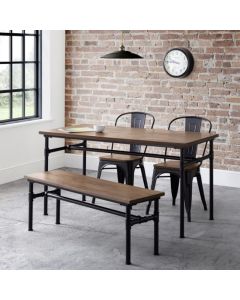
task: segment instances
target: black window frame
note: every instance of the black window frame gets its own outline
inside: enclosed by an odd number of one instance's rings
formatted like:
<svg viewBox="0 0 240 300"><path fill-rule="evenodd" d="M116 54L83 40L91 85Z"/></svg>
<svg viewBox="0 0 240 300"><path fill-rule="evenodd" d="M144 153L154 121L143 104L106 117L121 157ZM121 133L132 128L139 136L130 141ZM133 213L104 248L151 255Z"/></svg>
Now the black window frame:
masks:
<svg viewBox="0 0 240 300"><path fill-rule="evenodd" d="M42 118L42 30L34 30L34 33L27 33L23 29L21 33L19 32L14 32L13 30L9 30L9 32L0 32L0 36L9 36L9 61L0 61L0 65L9 65L9 90L0 90L0 94L8 93L10 98L9 101L9 105L10 115L9 119L0 120L0 125L18 122L28 121ZM25 37L30 36L35 37L35 47L34 60L26 60L25 53ZM22 117L13 118L13 93L20 92L22 93ZM25 101L26 100L25 93L29 91L35 91L35 99L34 103L35 105L34 110L35 114L30 116L26 116ZM35 64L34 72L35 78L35 83L33 88L26 88L25 83L25 69L27 64ZM14 61L12 56L13 52L13 37L17 36L22 37L22 60ZM13 88L13 80L12 76L13 72L13 65L15 64L22 65L22 88Z"/></svg>

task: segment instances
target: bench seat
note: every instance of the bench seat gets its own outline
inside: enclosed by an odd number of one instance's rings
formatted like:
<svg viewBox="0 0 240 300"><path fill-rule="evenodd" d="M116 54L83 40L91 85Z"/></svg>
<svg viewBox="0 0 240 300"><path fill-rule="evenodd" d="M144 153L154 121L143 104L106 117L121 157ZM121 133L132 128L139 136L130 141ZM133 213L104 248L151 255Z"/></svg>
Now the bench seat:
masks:
<svg viewBox="0 0 240 300"><path fill-rule="evenodd" d="M68 191L86 195L87 196L95 197L113 202L124 205L133 205L138 203L145 202L151 200L158 199L165 194L162 192L150 190L134 186L127 185L113 182L106 180L93 178L93 177L86 176L60 170L55 170L53 171L43 172L30 175L26 176L27 179L34 182L66 190Z"/></svg>
<svg viewBox="0 0 240 300"><path fill-rule="evenodd" d="M136 224L140 224L150 221L154 221L154 255L158 255L158 240L159 231L158 227L159 219L159 199L165 194L162 192L150 190L134 186L126 185L105 180L77 174L60 170L56 170L52 171L42 172L25 176L29 183L29 207L28 230L33 231L33 200L40 197L48 197L56 199L56 224L60 224L60 201L64 201L121 216L126 218L126 264L131 264L130 258L131 248L131 227ZM123 205L125 206L126 212L121 211L87 202L83 200L78 200L61 195L62 190L97 198ZM131 214L132 205L133 206L148 201L154 201L154 211L153 215L141 216ZM44 191L39 193L35 193L33 188L35 183L44 185ZM48 190L49 186L55 189L53 190Z"/></svg>

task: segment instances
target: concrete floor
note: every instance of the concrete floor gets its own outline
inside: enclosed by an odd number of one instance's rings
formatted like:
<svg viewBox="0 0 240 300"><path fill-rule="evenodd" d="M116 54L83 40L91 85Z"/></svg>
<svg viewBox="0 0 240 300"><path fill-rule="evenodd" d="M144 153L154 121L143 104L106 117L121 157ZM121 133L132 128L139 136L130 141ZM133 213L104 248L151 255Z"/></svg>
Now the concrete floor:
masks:
<svg viewBox="0 0 240 300"><path fill-rule="evenodd" d="M240 189L215 186L215 221L208 221L208 212L203 211L196 184L193 191L192 223L186 223L186 239L179 239L179 199L176 207L172 207L168 180L158 180L158 189L166 192L166 196L160 200L159 248L160 256L153 256L153 226L152 222L134 226L132 232L132 266L125 266L125 224L123 218L67 203L62 203L61 225L55 225L55 201L50 199L49 210L49 216L43 216L42 212L43 202L40 198L34 201L34 232L27 232L27 199L28 187L25 180L20 180L0 186L0 269L140 269L240 269ZM139 205L134 212L140 213L145 211L145 205ZM116 178L110 173L105 173L104 178L111 180ZM141 178L136 178L136 185L142 186ZM115 204L108 204L109 207L122 208ZM208 198L208 186L205 186L205 194ZM93 172L88 172L92 177L97 175ZM41 187L36 185L36 190L40 191Z"/></svg>

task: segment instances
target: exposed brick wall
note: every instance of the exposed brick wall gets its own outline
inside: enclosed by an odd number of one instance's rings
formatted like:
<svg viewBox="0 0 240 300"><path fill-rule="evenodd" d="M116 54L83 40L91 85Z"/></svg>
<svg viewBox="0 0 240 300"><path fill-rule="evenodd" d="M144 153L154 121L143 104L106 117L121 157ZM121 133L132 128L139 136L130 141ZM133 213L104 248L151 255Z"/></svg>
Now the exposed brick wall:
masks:
<svg viewBox="0 0 240 300"><path fill-rule="evenodd" d="M102 123L112 125L117 115L124 112L136 110L150 112L156 116L156 127L166 128L170 120L177 116L186 115L197 115L206 117L213 122L213 130L219 133L220 137L215 144L215 168L240 171L240 31L135 31L125 34L125 48L144 56L143 60L105 60L99 58L104 54L115 51L119 48L121 40L121 31L66 31L66 126L81 123ZM188 77L181 79L173 79L165 73L162 66L164 55L168 49L179 46L188 48L192 51L195 62L194 70Z"/></svg>

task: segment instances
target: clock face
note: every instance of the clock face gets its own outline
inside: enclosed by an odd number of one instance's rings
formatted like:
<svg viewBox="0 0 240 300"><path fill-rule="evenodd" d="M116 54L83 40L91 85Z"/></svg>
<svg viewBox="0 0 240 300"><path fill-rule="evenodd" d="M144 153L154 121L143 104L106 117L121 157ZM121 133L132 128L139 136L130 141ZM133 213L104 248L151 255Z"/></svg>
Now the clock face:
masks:
<svg viewBox="0 0 240 300"><path fill-rule="evenodd" d="M177 49L172 49L168 51L164 59L164 68L165 70L170 76L175 77L185 77L190 74L193 68L193 58L191 53L189 50L181 48L175 48Z"/></svg>

